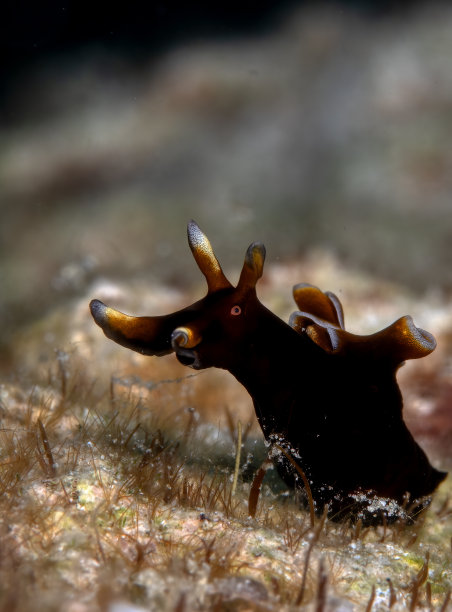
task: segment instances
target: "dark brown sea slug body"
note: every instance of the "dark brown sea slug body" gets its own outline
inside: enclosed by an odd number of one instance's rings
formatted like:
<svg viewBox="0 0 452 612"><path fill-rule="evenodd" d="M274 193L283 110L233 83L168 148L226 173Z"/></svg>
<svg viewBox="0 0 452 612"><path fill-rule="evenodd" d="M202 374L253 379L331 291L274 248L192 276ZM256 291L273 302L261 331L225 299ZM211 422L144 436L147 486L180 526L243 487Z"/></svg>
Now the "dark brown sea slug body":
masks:
<svg viewBox="0 0 452 612"><path fill-rule="evenodd" d="M436 343L432 335L416 327L409 316L403 317L385 329L373 335L359 336L345 331L341 304L335 295L307 284L294 286L294 297L299 310L291 315L289 325L263 306L257 298L255 286L263 271L265 248L261 243L252 243L248 249L238 284L235 288L226 278L207 238L193 221L188 224L188 241L194 257L207 280L208 290L206 297L184 309L166 316L150 317L134 317L123 314L94 299L90 305L92 315L107 337L126 347L146 355L163 355L174 351L180 362L195 369L217 367L229 370L248 391L253 400L258 420L267 441L283 448L295 460L310 482L313 497L318 513L328 504L330 515L336 518L361 518L368 522L377 522L401 516L415 516L429 501L429 497L446 475L433 467L406 427L402 415L402 397L396 381L396 371L405 360L422 357L434 350ZM302 488L302 479L283 453L276 453L276 462L279 472L288 485Z"/></svg>

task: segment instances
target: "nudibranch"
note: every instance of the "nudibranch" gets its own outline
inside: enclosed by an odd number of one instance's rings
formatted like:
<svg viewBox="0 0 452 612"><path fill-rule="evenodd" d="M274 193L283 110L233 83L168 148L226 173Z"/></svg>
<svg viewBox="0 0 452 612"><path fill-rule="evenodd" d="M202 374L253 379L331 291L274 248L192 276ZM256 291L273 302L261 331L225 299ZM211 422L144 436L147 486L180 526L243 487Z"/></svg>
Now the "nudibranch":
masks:
<svg viewBox="0 0 452 612"><path fill-rule="evenodd" d="M92 316L108 337L121 345L146 355L163 355L173 352L181 363L195 369L214 367L226 369L246 388L252 398L257 418L266 440L284 452L274 453L274 461L281 476L288 485L302 490L306 479L317 511L322 512L327 505L330 516L380 522L399 516L413 517L429 503L431 495L447 474L434 468L407 428L402 415L402 398L396 379L397 370L405 360L423 357L435 350L436 342L431 334L415 326L410 316L404 316L382 331L364 336L345 332L342 305L334 294L305 283L296 285L293 291L298 310L292 314L288 324L267 309L256 297L256 283L263 273L265 246L257 241L249 246L237 286L233 286L226 277L205 234L192 220L188 225L188 242L194 257L207 282L207 295L188 307L165 316L128 316L94 299L90 304Z"/></svg>

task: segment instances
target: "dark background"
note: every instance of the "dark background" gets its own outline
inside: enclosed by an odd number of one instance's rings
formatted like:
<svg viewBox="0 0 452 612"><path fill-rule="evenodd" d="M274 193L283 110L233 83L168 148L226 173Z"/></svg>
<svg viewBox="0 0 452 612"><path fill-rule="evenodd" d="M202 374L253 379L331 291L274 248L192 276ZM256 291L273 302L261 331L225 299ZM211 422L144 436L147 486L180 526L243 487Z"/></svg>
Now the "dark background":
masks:
<svg viewBox="0 0 452 612"><path fill-rule="evenodd" d="M65 54L69 56L84 48L96 46L128 56L133 56L136 61L145 60L181 42L191 39L229 37L268 31L276 27L291 10L311 4L302 0L280 0L200 2L185 2L181 0L170 0L158 2L135 1L122 3L106 2L89 2L73 0L31 2L27 0L8 0L2 3L0 17L0 65L2 73L2 83L3 103L9 111L9 120L14 111L7 106L9 89L16 86L19 78L56 55ZM419 2L396 0L344 0L333 4L340 8L353 9L375 19L388 14L401 14L414 8Z"/></svg>

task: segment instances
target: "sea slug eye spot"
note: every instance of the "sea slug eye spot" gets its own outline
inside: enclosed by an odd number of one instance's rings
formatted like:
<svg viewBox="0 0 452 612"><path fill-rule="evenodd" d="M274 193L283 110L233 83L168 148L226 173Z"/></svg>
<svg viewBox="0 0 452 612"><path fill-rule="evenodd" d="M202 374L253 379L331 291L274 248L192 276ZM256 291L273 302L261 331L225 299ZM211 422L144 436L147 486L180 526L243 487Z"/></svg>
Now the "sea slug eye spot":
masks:
<svg viewBox="0 0 452 612"><path fill-rule="evenodd" d="M234 305L231 309L230 313L231 315L236 316L240 315L242 311L241 307L238 305Z"/></svg>

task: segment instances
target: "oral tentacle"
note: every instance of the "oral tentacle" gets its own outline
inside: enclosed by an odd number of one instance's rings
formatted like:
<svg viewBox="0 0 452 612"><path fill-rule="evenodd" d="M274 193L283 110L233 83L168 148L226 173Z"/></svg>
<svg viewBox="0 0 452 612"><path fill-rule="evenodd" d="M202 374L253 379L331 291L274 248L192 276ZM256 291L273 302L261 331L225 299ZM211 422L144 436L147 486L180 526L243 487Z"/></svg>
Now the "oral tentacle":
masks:
<svg viewBox="0 0 452 612"><path fill-rule="evenodd" d="M175 324L174 315L153 317L137 317L128 315L109 307L99 300L92 300L90 304L91 313L95 321L107 337L119 344L142 354L161 356L173 352L170 336Z"/></svg>
<svg viewBox="0 0 452 612"><path fill-rule="evenodd" d="M193 348L201 343L202 339L201 335L191 328L181 326L174 329L171 335L171 344L174 350L180 347L183 347L188 349Z"/></svg>

